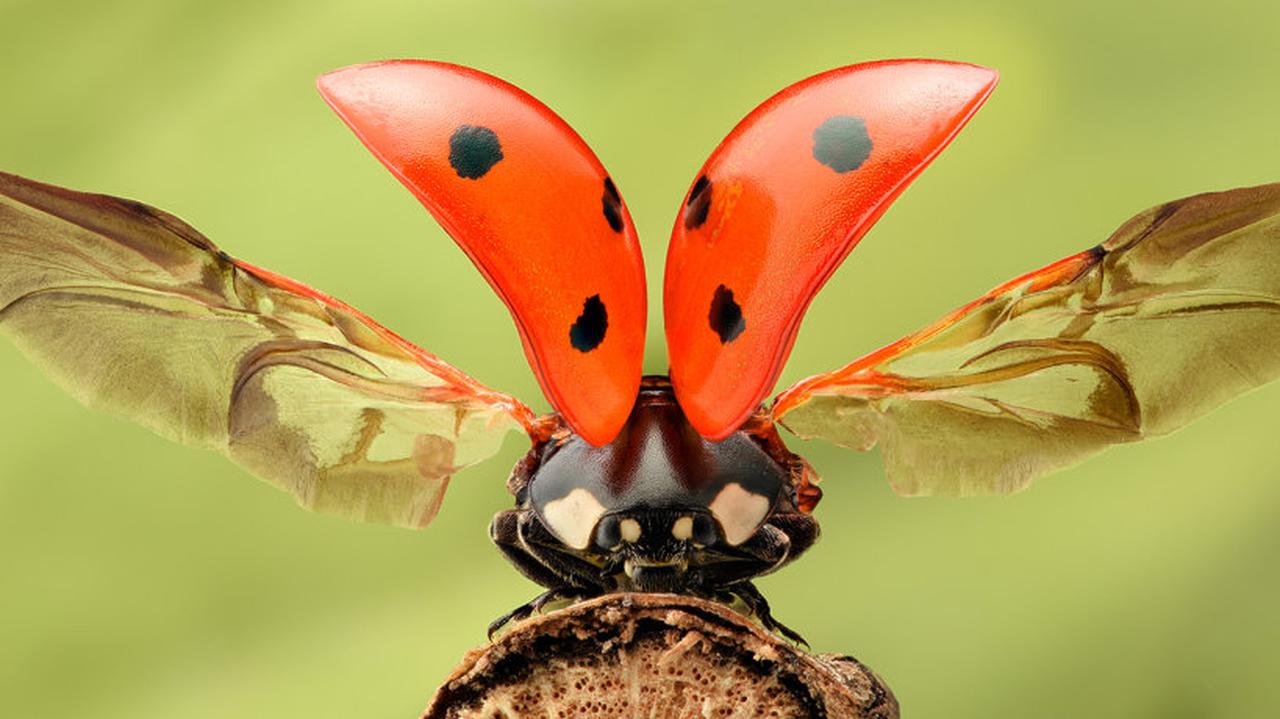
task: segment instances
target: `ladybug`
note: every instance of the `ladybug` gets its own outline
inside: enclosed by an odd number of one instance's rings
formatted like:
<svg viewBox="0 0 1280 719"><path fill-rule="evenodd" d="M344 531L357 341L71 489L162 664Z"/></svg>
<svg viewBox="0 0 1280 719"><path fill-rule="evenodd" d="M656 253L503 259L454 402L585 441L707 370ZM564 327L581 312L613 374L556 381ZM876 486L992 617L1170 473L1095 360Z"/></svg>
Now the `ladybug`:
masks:
<svg viewBox="0 0 1280 719"><path fill-rule="evenodd" d="M961 130L997 85L997 73L976 65L932 60L892 60L841 67L794 84L764 102L733 129L695 176L674 221L662 292L669 376L641 376L647 307L644 268L636 232L618 186L580 137L549 108L517 88L476 70L438 62L390 61L343 68L318 79L323 99L456 240L511 311L527 359L553 411L540 417L515 397L493 390L342 302L291 279L229 256L185 222L147 205L0 174L0 329L71 394L89 406L133 419L174 440L219 451L315 510L418 528L435 518L452 475L494 454L508 430L523 430L532 446L508 479L515 506L495 515L490 537L520 572L548 590L494 623L491 631L554 600L622 591L675 592L743 603L764 625L796 640L799 636L776 621L752 580L796 559L817 540L818 476L783 443L778 427L861 451L880 445L892 487L905 496L1007 493L1114 444L1164 434L1280 373L1280 183L1193 196L1140 212L1101 244L1009 281L918 331L834 370L800 381L769 400L810 301L889 205Z"/></svg>
<svg viewBox="0 0 1280 719"><path fill-rule="evenodd" d="M509 483L518 508L498 513L490 527L490 537L521 573L549 590L490 625L490 635L513 617L523 617L560 597L585 597L613 591L689 593L726 600L739 599L770 628L799 641L800 636L772 618L767 601L749 580L777 569L806 550L818 538L818 525L810 512L821 495L803 459L787 451L771 424L737 431L718 441L708 441L689 423L667 376L642 377L638 397L624 427L612 441L599 447L568 430L536 444L514 472Z"/></svg>

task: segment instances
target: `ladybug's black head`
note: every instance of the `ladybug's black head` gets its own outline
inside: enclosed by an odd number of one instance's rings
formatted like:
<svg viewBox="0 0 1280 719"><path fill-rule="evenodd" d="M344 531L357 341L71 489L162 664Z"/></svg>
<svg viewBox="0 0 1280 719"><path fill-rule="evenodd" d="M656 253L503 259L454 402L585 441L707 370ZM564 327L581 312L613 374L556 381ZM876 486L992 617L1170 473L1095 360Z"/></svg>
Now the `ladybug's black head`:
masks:
<svg viewBox="0 0 1280 719"><path fill-rule="evenodd" d="M702 551L716 547L720 540L715 521L709 512L690 511L686 508L639 508L632 511L621 511L605 514L597 523L590 551L606 559L607 574L621 573L633 589L641 591L678 591L684 587L691 561L696 562Z"/></svg>
<svg viewBox="0 0 1280 719"><path fill-rule="evenodd" d="M610 444L596 448L575 435L557 444L549 443L530 479L524 500L549 532L575 554L601 568L604 574L616 573L620 588L644 591L680 591L710 562L719 561L753 536L774 511L788 486L789 470L778 463L750 436L741 431L719 442L706 441L690 426L674 397L667 378L647 378L626 426Z"/></svg>

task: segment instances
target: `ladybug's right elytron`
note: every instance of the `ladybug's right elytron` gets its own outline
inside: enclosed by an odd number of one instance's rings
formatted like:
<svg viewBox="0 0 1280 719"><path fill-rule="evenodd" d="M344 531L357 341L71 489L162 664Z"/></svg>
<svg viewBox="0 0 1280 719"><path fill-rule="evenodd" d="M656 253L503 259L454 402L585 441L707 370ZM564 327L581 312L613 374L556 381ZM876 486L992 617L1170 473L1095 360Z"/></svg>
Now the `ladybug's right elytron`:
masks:
<svg viewBox="0 0 1280 719"><path fill-rule="evenodd" d="M0 328L76 398L189 444L222 450L253 473L294 493L309 508L421 528L433 519L454 473L495 453L506 430L522 427L534 444L509 479L518 506L494 517L491 536L517 569L549 590L495 623L530 613L552 599L622 591L666 591L742 601L769 627L797 637L775 621L751 580L796 558L818 537L816 475L785 447L776 426L863 451L880 444L891 483L903 495L1009 492L1113 444L1163 434L1280 373L1280 184L1201 195L1160 205L1133 218L1102 244L1010 281L927 327L844 367L797 383L766 404L811 299L894 198L944 148L993 90L998 76L981 66L926 60L894 60L840 68L790 86L754 110L734 129L697 174L674 225L662 295L670 376L642 377L646 308L644 269L633 223L617 187L583 141L547 107L511 85L472 69L434 62L395 61L345 68L319 79L324 99L464 249L511 310L530 364L555 411L541 418L512 396L495 392L338 300L277 274L231 258L178 218L145 205L0 175Z"/></svg>

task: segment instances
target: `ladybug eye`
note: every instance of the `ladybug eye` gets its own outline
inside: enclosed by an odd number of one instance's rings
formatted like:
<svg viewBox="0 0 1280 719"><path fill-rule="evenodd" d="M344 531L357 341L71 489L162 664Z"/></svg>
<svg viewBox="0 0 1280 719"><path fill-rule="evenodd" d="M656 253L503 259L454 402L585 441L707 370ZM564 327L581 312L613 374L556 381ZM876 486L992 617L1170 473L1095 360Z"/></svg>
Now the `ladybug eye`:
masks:
<svg viewBox="0 0 1280 719"><path fill-rule="evenodd" d="M616 515L608 515L600 519L595 532L595 546L602 550L610 550L619 546L622 540L621 534L620 521Z"/></svg>
<svg viewBox="0 0 1280 719"><path fill-rule="evenodd" d="M719 537L715 521L711 516L707 514L700 513L693 516L693 522L692 541L695 545L702 546L711 546L718 542Z"/></svg>

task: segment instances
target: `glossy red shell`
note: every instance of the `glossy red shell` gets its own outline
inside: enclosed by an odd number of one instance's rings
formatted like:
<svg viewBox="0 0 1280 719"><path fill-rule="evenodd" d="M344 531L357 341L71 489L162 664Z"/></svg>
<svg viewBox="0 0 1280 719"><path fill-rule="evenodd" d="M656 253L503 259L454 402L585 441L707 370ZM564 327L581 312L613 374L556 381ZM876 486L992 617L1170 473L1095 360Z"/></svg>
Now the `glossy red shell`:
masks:
<svg viewBox="0 0 1280 719"><path fill-rule="evenodd" d="M643 261L632 221L606 171L584 141L544 104L514 86L476 70L448 64L422 61L391 61L344 68L319 77L317 85L324 98L378 159L415 195L465 251L509 308L523 341L526 356L550 402L579 435L596 446L609 442L624 424L638 392L644 343L646 300Z"/></svg>
<svg viewBox="0 0 1280 719"><path fill-rule="evenodd" d="M998 78L994 70L967 64L925 60L893 60L851 66L823 73L786 88L753 111L728 135L703 167L676 221L668 252L664 286L664 312L669 361L676 394L691 423L706 437L719 440L737 430L773 389L810 301L855 245L907 185L945 147L993 90Z"/></svg>

